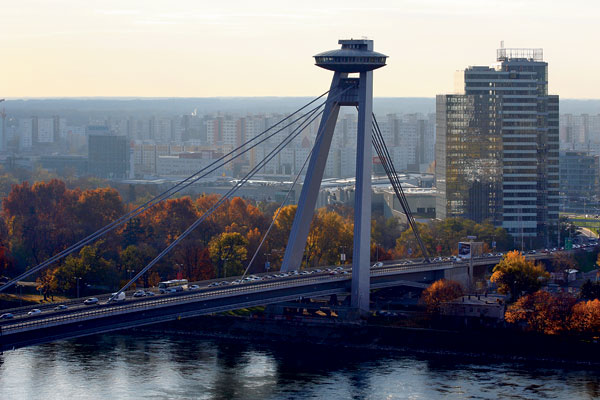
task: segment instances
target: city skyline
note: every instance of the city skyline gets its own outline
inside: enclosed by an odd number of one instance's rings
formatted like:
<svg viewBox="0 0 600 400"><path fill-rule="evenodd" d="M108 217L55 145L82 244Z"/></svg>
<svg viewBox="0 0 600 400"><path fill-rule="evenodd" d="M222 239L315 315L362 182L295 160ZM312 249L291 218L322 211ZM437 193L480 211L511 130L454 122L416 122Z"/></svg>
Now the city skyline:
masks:
<svg viewBox="0 0 600 400"><path fill-rule="evenodd" d="M270 1L248 4L237 2L223 6L184 1L168 5L161 2L105 1L92 7L69 0L51 5L29 0L4 6L0 24L0 42L4 47L1 97L7 98L105 96L160 97L297 96L314 95L328 86L328 75L312 66L312 55L327 49L324 45L342 37L368 37L377 41L376 49L390 55L387 68L380 72L374 88L376 97L433 97L437 94L452 92L453 71L487 62L503 39L507 47L540 47L545 49L545 59L552 65L550 90L564 98L597 98L598 88L592 84L595 70L600 63L600 55L590 52L585 54L586 62L577 64L577 74L573 73L570 53L592 47L595 31L594 18L600 5L583 0L571 2L568 7L536 1L477 2L470 0L448 3L433 0L424 2L382 2L368 8L349 2L318 3L310 2L296 8ZM275 68L288 70L290 74L275 74ZM346 28L348 20L354 21L353 28Z"/></svg>

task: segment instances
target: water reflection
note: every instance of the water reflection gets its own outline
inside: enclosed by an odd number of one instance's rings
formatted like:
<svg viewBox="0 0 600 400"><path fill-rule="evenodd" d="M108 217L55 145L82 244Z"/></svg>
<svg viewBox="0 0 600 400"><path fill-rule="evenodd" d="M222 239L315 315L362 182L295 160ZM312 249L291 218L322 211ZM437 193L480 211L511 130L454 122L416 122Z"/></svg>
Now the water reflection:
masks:
<svg viewBox="0 0 600 400"><path fill-rule="evenodd" d="M552 368L547 364L509 363L460 355L443 355L359 350L347 348L282 343L269 345L244 342L207 340L188 336L139 334L102 335L23 349L0 355L0 384L3 400L36 398L55 399L96 399L100 398L145 399L279 399L283 398L312 399L458 399L471 398L488 399L572 398L591 399L600 397L600 381L598 370L585 367L559 366Z"/></svg>

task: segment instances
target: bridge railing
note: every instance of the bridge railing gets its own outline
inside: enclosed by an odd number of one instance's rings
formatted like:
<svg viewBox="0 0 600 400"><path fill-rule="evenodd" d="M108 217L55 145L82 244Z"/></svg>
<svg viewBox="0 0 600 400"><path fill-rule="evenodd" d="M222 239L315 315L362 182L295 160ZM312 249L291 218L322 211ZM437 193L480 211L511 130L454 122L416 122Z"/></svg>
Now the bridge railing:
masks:
<svg viewBox="0 0 600 400"><path fill-rule="evenodd" d="M43 315L20 322L13 321L0 325L4 334L20 331L39 326L51 326L58 323L67 321L74 322L102 316L107 317L147 309L153 309L180 304L184 304L217 298L222 298L260 291L309 285L317 282L322 283L324 275L320 277L305 277L275 282L269 282L261 281L229 286L225 288L219 288L180 293L166 297L162 297L150 300L141 299L137 301L131 301L125 304L117 303L108 306L104 305L89 306L90 310L82 309L75 312L45 317ZM329 276L331 280L350 280L350 275L341 275Z"/></svg>

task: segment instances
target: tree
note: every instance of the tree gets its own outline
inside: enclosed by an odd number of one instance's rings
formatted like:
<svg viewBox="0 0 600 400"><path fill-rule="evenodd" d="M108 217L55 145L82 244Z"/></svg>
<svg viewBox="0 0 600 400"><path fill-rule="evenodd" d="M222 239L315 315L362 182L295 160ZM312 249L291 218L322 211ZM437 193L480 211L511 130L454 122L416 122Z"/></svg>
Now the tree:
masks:
<svg viewBox="0 0 600 400"><path fill-rule="evenodd" d="M129 275L128 271L132 271L132 273L136 273L139 271L155 258L158 250L144 243L137 246L135 245L130 245L120 252L119 256L121 267L121 277L129 279ZM143 278L145 287L148 287L148 274L146 273Z"/></svg>
<svg viewBox="0 0 600 400"><path fill-rule="evenodd" d="M73 208L80 193L66 189L64 182L54 179L47 183L41 182L30 186L27 181L19 185L14 185L8 197L4 198L2 202L2 210L8 230L9 246L11 253L22 256L17 260L23 270L26 265L38 264L47 258L65 248L73 242L75 237L73 218Z"/></svg>
<svg viewBox="0 0 600 400"><path fill-rule="evenodd" d="M484 242L486 248L491 249L494 241L497 249L506 249L510 244L510 237L505 229L495 227L488 221L479 224L471 220L460 218L449 218L442 221L434 221L429 224L425 224L417 223L420 235L429 254L457 254L458 242L470 235L477 236L478 240ZM402 257L409 256L411 251L413 257L418 257L422 256L421 248L417 245L412 229L409 228L401 234L397 240L395 249L397 256ZM441 252L436 251L439 245Z"/></svg>
<svg viewBox="0 0 600 400"><path fill-rule="evenodd" d="M589 300L600 299L600 282L592 282L588 279L580 288L580 293L579 297L584 300Z"/></svg>
<svg viewBox="0 0 600 400"><path fill-rule="evenodd" d="M401 235L403 229L397 218L386 218L382 216L378 216L372 220L372 231L371 236L373 241L385 249L393 249L397 240Z"/></svg>
<svg viewBox="0 0 600 400"><path fill-rule="evenodd" d="M439 312L440 306L443 302L449 301L461 297L464 293L464 289L460 283L452 280L441 279L436 281L423 291L421 298L422 302L426 305L428 312L435 313Z"/></svg>
<svg viewBox="0 0 600 400"><path fill-rule="evenodd" d="M288 205L281 208L281 210L277 209L275 212L276 215L279 210L278 218L275 221L273 231L269 234L273 236L272 237L272 243L275 248L285 248L290 233L297 209L297 205Z"/></svg>
<svg viewBox="0 0 600 400"><path fill-rule="evenodd" d="M512 323L517 323L521 322L525 323L528 329L538 332L548 334L557 334L568 331L571 312L576 300L573 296L566 294L553 295L540 289L539 291L520 297L515 303L510 305L505 314L506 321Z"/></svg>
<svg viewBox="0 0 600 400"><path fill-rule="evenodd" d="M147 230L142 227L141 223L139 218L133 218L126 223L126 224L122 234L123 243L123 247L126 247L130 245L137 245L139 241L144 239L146 235Z"/></svg>
<svg viewBox="0 0 600 400"><path fill-rule="evenodd" d="M99 188L95 189L86 190L80 193L74 208L74 213L84 236L86 236L96 231L122 216L125 212L125 206L118 192L112 188Z"/></svg>
<svg viewBox="0 0 600 400"><path fill-rule="evenodd" d="M306 266L331 265L337 263L340 256L340 247L345 247L348 251L349 255L352 248L353 238L353 224L347 220L343 219L340 215L334 212L326 211L326 209L319 209L316 213L313 219L307 240L305 252Z"/></svg>
<svg viewBox="0 0 600 400"><path fill-rule="evenodd" d="M248 242L239 232L225 232L211 239L208 247L210 256L216 267L216 273L217 277L222 277L240 275L244 270L242 262L246 260L247 256L247 248Z"/></svg>
<svg viewBox="0 0 600 400"><path fill-rule="evenodd" d="M554 269L554 272L563 272L570 269L577 269L577 264L572 256L564 252L556 252L552 254L551 263Z"/></svg>
<svg viewBox="0 0 600 400"><path fill-rule="evenodd" d="M600 300L594 299L595 300L583 301L575 304L572 310L571 321L571 327L575 332L591 334L597 336L600 332Z"/></svg>
<svg viewBox="0 0 600 400"><path fill-rule="evenodd" d="M505 254L500 262L493 269L493 273L490 280L498 285L498 291L503 294L510 294L513 300L517 298L521 293L532 293L539 290L544 280L550 277L544 269L542 265L537 265L525 258L521 252L515 250Z"/></svg>
<svg viewBox="0 0 600 400"><path fill-rule="evenodd" d="M157 287L161 280L159 273L155 271L151 272L148 279L148 287Z"/></svg>
<svg viewBox="0 0 600 400"><path fill-rule="evenodd" d="M54 270L46 270L41 276L36 279L36 290L41 291L44 297L44 301L47 301L49 297L54 301L53 294L58 288L58 282Z"/></svg>
<svg viewBox="0 0 600 400"><path fill-rule="evenodd" d="M81 278L83 284L105 289L114 289L119 282L119 275L113 261L105 259L99 250L102 243L100 242L93 245L84 246L76 256L72 255L68 256L62 265L55 270L56 277L59 288L64 291L73 292L75 287L77 278Z"/></svg>
<svg viewBox="0 0 600 400"><path fill-rule="evenodd" d="M215 276L215 270L212 262L210 257L210 253L208 248L204 248L199 251L199 255L198 260L193 270L195 272L191 275L193 280L204 280L213 279Z"/></svg>

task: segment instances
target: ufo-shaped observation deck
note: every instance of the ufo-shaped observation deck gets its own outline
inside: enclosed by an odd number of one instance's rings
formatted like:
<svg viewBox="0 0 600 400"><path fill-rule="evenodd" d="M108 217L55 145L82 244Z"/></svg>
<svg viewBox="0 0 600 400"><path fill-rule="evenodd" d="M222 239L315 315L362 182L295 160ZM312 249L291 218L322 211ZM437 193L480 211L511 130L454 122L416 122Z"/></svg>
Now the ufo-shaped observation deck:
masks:
<svg viewBox="0 0 600 400"><path fill-rule="evenodd" d="M372 50L373 44L373 40L339 40L338 43L342 45L342 49L328 51L320 53L314 56L316 65L325 69L339 72L350 73L355 73L369 71L385 66L387 56Z"/></svg>

